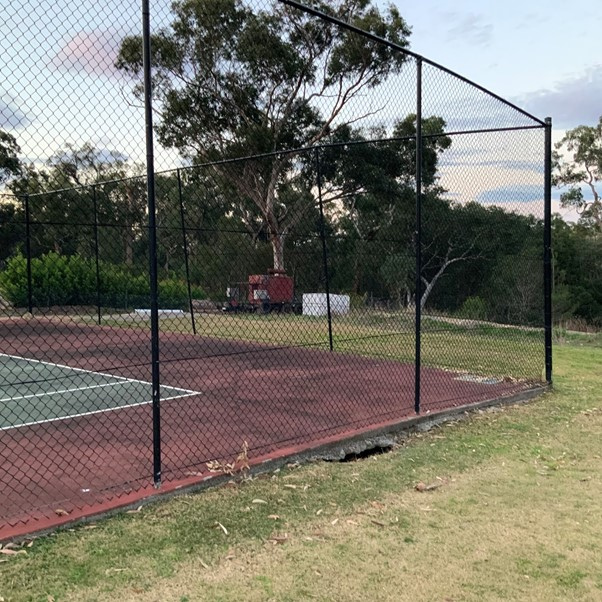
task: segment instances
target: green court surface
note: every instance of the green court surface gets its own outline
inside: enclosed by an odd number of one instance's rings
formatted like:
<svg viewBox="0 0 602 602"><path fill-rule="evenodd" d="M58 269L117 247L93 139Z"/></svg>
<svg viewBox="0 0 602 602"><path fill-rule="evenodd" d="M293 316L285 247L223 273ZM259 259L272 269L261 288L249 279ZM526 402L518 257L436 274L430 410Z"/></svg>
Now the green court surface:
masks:
<svg viewBox="0 0 602 602"><path fill-rule="evenodd" d="M0 430L26 426L106 412L123 408L152 403L152 386L150 382L133 379L10 355L0 354ZM167 400L196 395L197 392L181 388L161 386L161 400Z"/></svg>

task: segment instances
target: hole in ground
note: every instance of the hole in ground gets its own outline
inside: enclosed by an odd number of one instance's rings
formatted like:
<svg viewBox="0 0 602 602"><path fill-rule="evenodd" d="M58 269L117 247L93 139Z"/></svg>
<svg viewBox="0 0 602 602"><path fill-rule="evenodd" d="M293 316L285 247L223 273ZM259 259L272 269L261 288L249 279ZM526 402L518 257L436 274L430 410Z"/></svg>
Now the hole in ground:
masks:
<svg viewBox="0 0 602 602"><path fill-rule="evenodd" d="M339 461L342 462L352 462L384 454L389 452L393 449L393 445L381 446L383 445L379 445L367 448L360 451L352 451L345 454Z"/></svg>

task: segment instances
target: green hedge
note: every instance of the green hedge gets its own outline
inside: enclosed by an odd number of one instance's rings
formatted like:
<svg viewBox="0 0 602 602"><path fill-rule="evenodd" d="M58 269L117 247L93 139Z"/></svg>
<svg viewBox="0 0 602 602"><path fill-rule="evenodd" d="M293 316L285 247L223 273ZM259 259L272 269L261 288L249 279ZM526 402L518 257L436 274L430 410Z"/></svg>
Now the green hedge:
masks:
<svg viewBox="0 0 602 602"><path fill-rule="evenodd" d="M98 299L96 266L94 261L77 255L62 255L52 252L31 260L33 306L45 306L95 305ZM118 308L150 307L150 290L147 276L143 274L134 274L125 267L103 262L99 263L100 286L100 302L102 306ZM26 259L21 253L8 260L4 271L0 272L0 290L5 298L18 308L28 306L27 265ZM188 308L188 292L186 282L180 279L168 278L159 281L159 307L166 309ZM203 290L196 286L192 286L192 297L199 299L206 298Z"/></svg>

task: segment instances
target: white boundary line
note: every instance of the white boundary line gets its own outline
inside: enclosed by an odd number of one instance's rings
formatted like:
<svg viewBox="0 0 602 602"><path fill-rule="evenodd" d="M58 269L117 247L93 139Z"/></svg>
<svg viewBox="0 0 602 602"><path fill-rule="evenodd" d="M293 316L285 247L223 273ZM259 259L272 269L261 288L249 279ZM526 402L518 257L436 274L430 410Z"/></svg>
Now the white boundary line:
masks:
<svg viewBox="0 0 602 602"><path fill-rule="evenodd" d="M46 396L50 396L55 394L59 394L75 392L88 390L112 386L124 385L127 383L121 382L115 382L113 383L108 383L71 389L66 389L42 392L28 395L15 397L11 397L0 399L0 403L34 398Z"/></svg>
<svg viewBox="0 0 602 602"><path fill-rule="evenodd" d="M61 364L34 359L21 356L0 353L0 357L8 357L8 358L26 361L32 363L37 363L70 370L77 372L83 372L107 377L122 381L135 382L149 385L153 384L147 381L112 375L111 373L106 373L83 369ZM171 387L173 389L193 394L197 394L200 392L176 387Z"/></svg>
<svg viewBox="0 0 602 602"><path fill-rule="evenodd" d="M1 427L0 428L0 432L18 428L68 420L74 418L90 416L128 408L152 404L152 400L140 402L132 404L125 405L108 408L64 416L46 419L24 423ZM167 401L189 397L200 394L201 393L190 393L185 395L181 395L164 398L161 398L161 401Z"/></svg>
<svg viewBox="0 0 602 602"><path fill-rule="evenodd" d="M10 354L0 353L0 358L7 357L12 359L41 364L71 370L77 372L82 372L106 377L120 381L113 383L108 383L98 386L106 386L130 383L138 383L152 386L151 382L123 377L117 376L111 374L83 369L61 364L54 363ZM61 421L119 410L134 407L152 404L152 400L140 402L75 414L7 426L0 426L0 432L17 428ZM185 393L181 395L172 395L171 397L161 398L160 401L169 401L197 395L203 395L202 392L166 385L160 387L174 391L179 391ZM81 390L83 389L71 389L63 392ZM95 386L88 388L98 388ZM34 398L39 395L33 395ZM8 398L11 400L17 398ZM3 399L0 402L7 401Z"/></svg>

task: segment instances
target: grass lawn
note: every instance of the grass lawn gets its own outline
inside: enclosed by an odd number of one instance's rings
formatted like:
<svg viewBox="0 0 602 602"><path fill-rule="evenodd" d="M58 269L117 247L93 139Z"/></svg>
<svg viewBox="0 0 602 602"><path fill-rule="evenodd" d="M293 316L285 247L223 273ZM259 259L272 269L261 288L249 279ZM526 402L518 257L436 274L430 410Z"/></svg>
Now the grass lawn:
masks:
<svg viewBox="0 0 602 602"><path fill-rule="evenodd" d="M598 339L572 338L555 349L555 390L529 404L473 414L470 419L409 437L393 452L350 463L318 463L284 469L279 472L222 488L146 506L137 511L39 539L0 556L0 600L57 602L65 600L110 601L326 601L392 600L431 601L529 600L602 600L602 349Z"/></svg>
<svg viewBox="0 0 602 602"><path fill-rule="evenodd" d="M461 321L451 322L425 317L423 321L422 344L422 360L424 364L453 370L467 371L487 376L508 376L533 380L542 380L544 357L543 330L481 325L465 325ZM253 341L284 346L306 346L327 349L329 344L328 324L325 317L300 316L289 314L235 314L208 313L196 315L197 335L219 338ZM413 363L415 347L414 314L410 312L353 311L346 316L334 316L332 328L334 350L343 352L375 357L382 357ZM161 332L178 332L193 333L189 316L160 319ZM105 325L149 327L146 321L122 321L110 318L104 321Z"/></svg>

